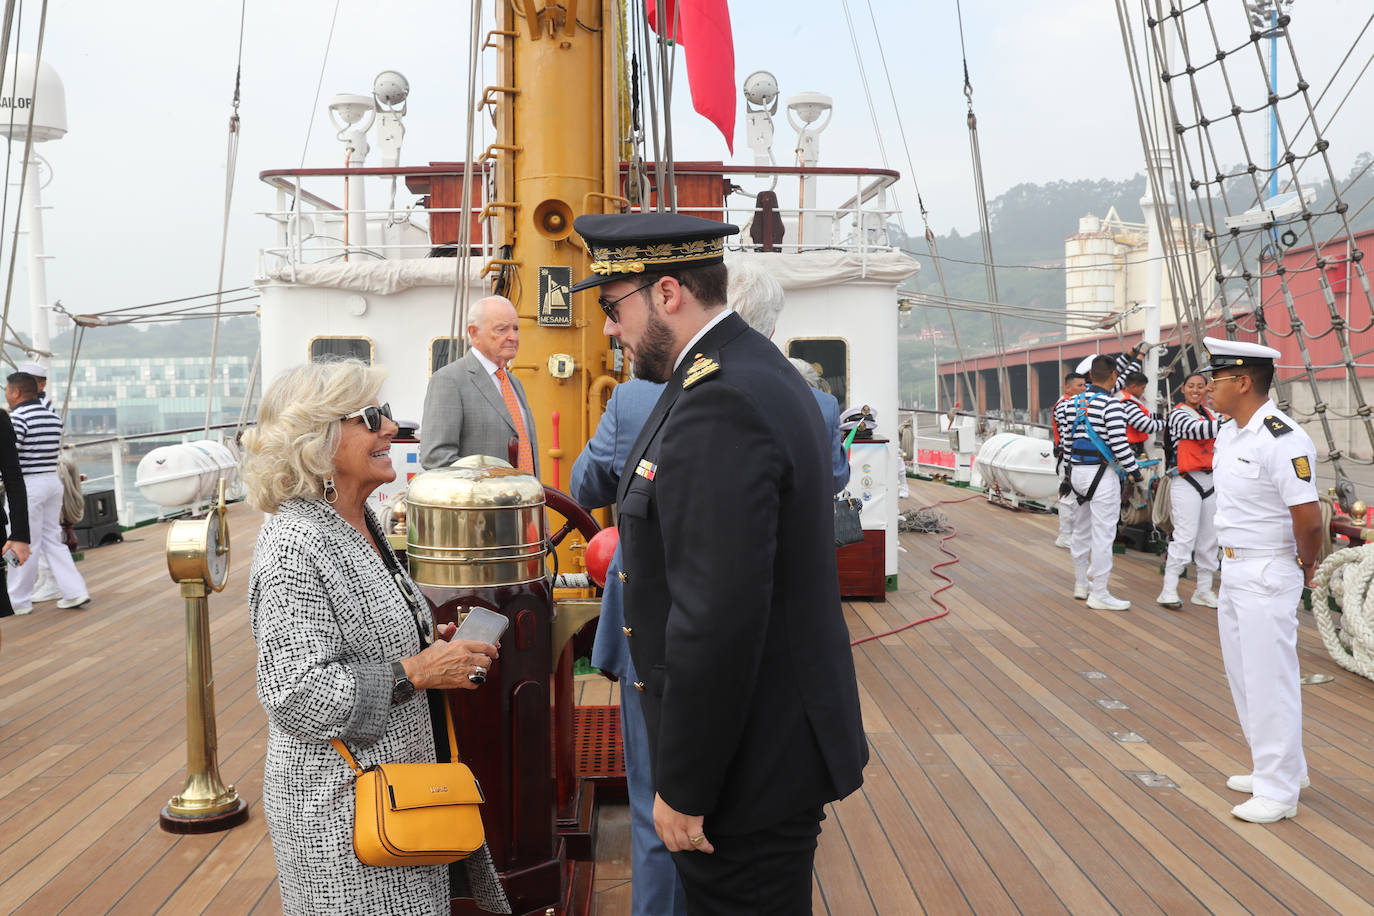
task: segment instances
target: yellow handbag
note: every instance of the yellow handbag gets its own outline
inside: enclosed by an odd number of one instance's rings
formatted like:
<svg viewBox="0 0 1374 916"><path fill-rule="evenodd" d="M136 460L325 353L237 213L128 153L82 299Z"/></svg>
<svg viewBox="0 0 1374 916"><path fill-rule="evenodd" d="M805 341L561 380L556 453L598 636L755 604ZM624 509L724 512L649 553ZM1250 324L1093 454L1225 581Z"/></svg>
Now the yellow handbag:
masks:
<svg viewBox="0 0 1374 916"><path fill-rule="evenodd" d="M374 866L425 865L445 864L461 860L481 848L485 838L479 809L484 800L480 786L469 768L459 761L452 715L446 698L444 704L451 755L451 763L415 764L378 764L365 769L359 766L342 740L334 739L330 742L355 773L355 803L354 850L361 863Z"/></svg>

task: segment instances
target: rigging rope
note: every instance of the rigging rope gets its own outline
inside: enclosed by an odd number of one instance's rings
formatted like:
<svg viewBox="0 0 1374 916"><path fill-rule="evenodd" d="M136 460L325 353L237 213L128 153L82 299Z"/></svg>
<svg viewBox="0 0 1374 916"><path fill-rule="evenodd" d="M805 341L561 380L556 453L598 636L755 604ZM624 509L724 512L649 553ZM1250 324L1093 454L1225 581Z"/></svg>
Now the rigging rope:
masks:
<svg viewBox="0 0 1374 916"><path fill-rule="evenodd" d="M13 282L15 273L20 220L23 213L15 212L15 228L11 243L10 260L6 283L3 312L0 316L0 326L17 338L19 335L11 325L9 319L12 301ZM36 106L30 104L25 135L24 153L17 210L22 210L24 190L27 183L30 161L33 156L33 126ZM34 78L30 93L30 99L36 95L45 36L48 0L43 0L40 13L40 18L34 64ZM16 65L16 84L18 77L18 69Z"/></svg>
<svg viewBox="0 0 1374 916"><path fill-rule="evenodd" d="M227 253L228 236L239 143L242 59L246 0L241 0L240 26L238 50L231 116L229 120L226 155L226 170L221 241L216 289L222 291ZM211 427L216 383L215 373L219 340L220 320L222 316L223 292L217 292L215 303L215 320L213 325L210 357L208 371L207 399L204 428L204 437L208 439Z"/></svg>
<svg viewBox="0 0 1374 916"><path fill-rule="evenodd" d="M1221 229L1206 234L1221 313L1227 336L1249 329L1264 343L1272 336L1292 338L1302 362L1302 370L1279 385L1279 407L1290 410L1288 386L1304 383L1325 440L1327 457L1338 479L1343 478L1342 459L1350 460L1339 447L1308 342L1329 336L1340 353L1347 387L1368 446L1374 450L1374 411L1365 400L1350 336L1374 328L1374 296L1362 263L1363 252L1353 246L1352 214L1342 197L1360 175L1341 188L1330 162L1329 147L1294 49L1290 16L1280 15L1276 32L1255 30L1239 46L1223 46L1208 0L1166 12L1158 1L1144 17L1154 45L1157 68L1171 102L1181 95L1190 99L1192 111L1188 124L1174 116L1174 140L1189 176L1192 204L1208 215L1211 225L1221 227L1232 213L1226 185L1229 179L1248 177L1254 207L1266 199L1269 175L1284 171L1288 189L1299 193L1300 212L1288 219ZM1268 111L1284 148L1279 161L1266 166L1256 162L1240 121L1241 112ZM1230 60L1249 44L1265 86L1264 104L1245 106L1230 75ZM1320 328L1308 329L1299 315L1293 280L1310 272L1327 311ZM1271 69L1260 44L1273 34L1283 38L1293 89L1270 92ZM1310 163L1321 166L1335 199L1331 206L1315 211L1302 194L1301 170ZM1223 168L1221 147L1213 129L1234 127L1244 164L1239 170ZM1204 103L1198 74L1213 69L1225 90L1227 107L1224 113ZM1306 259L1291 265L1274 242L1282 229L1289 248L1304 236L1310 252ZM1343 262L1349 274L1342 315L1326 268ZM1363 293L1369 319L1352 324L1350 311L1356 283ZM1169 68L1160 49L1170 40L1178 41L1184 62L1180 68ZM1204 325L1205 313L1199 302L1187 314L1196 341ZM1297 132L1287 131L1285 113L1292 106L1303 116ZM1323 239L1318 233L1318 217L1332 217L1339 226ZM1294 141L1310 124L1313 136L1310 144L1298 149ZM1180 215L1188 222L1189 194L1179 189ZM1285 322L1274 328L1267 310L1278 307ZM1334 243L1345 246L1343 259L1328 251ZM1125 0L1118 0L1118 13L1126 30ZM1235 312L1249 313L1249 328ZM1210 37L1210 48L1205 41L1191 42L1194 36ZM1354 41L1358 42L1368 29L1368 21ZM1265 282L1273 288L1262 298Z"/></svg>
<svg viewBox="0 0 1374 916"><path fill-rule="evenodd" d="M471 14L467 89L466 140L463 175L461 189L462 199L458 215L460 219L457 256L455 260L455 272L454 291L447 351L448 363L458 359L456 331L460 316L465 330L470 299L472 195L475 115L480 103L476 96L476 77L480 55L479 38L481 31L481 4L473 2Z"/></svg>
<svg viewBox="0 0 1374 916"><path fill-rule="evenodd" d="M967 122L982 245L985 263L985 277L989 301L995 302L999 300L988 210L976 116L973 105L973 90L969 73L963 28L961 2L956 0L964 81L963 92L967 102ZM999 406L1004 412L1011 409L1011 392L1005 361L1005 340L1000 314L995 314L993 320L993 333L999 391Z"/></svg>
<svg viewBox="0 0 1374 916"><path fill-rule="evenodd" d="M924 237L942 297L948 302L948 288L944 275L935 235L929 223L929 215L920 190L909 142L906 135L899 102L887 63L884 46L871 1L867 5L882 68L895 114L908 168L924 230ZM875 133L885 167L887 163L886 151L878 124L866 73L846 0L844 7L846 18L850 23L851 38L862 83L874 121ZM961 370L971 403L977 406L976 387L964 351L952 310L947 307L946 311ZM904 218L899 207L896 215L899 227L905 232ZM940 385L939 373L937 364L934 382L938 393Z"/></svg>

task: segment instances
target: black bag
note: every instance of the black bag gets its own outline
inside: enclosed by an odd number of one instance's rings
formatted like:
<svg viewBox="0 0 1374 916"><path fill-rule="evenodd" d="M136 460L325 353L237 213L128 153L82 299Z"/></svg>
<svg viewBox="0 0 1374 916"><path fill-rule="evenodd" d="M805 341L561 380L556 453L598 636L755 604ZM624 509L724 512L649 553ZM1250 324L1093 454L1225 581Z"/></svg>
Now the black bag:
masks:
<svg viewBox="0 0 1374 916"><path fill-rule="evenodd" d="M837 548L859 543L865 538L860 518L862 500L843 494L834 499L834 528L835 544Z"/></svg>

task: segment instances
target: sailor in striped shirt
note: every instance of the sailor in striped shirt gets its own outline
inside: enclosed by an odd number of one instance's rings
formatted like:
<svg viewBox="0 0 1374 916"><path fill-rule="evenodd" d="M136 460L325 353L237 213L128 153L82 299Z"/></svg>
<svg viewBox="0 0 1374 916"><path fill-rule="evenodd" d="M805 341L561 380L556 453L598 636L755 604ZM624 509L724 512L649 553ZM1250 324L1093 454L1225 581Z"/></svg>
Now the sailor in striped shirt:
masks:
<svg viewBox="0 0 1374 916"><path fill-rule="evenodd" d="M47 408L60 416L56 409L52 400L46 392L46 385L49 371L41 364L36 362L28 362L19 365L16 371L34 376L38 387L38 396L41 403Z"/></svg>
<svg viewBox="0 0 1374 916"><path fill-rule="evenodd" d="M1213 589L1214 577L1219 565L1218 544L1214 523L1217 502L1213 484L1214 441L1226 418L1211 412L1205 404L1208 381L1201 373L1192 373L1186 379L1182 390L1183 400L1168 414L1165 448L1171 478L1169 492L1173 530L1168 549L1163 586L1156 603L1171 609L1183 607L1176 590L1182 573L1190 561L1196 562L1196 587L1191 600L1194 605L1216 608L1219 600Z"/></svg>
<svg viewBox="0 0 1374 916"><path fill-rule="evenodd" d="M60 518L63 488L57 473L58 455L62 433L62 420L41 402L35 377L29 373L17 372L8 376L5 394L14 428L19 462L25 478L32 550L32 560L19 567L8 579L9 597L16 613L27 613L32 607L33 590L39 559L46 559L62 595L58 608L77 608L90 602L85 580L76 569L70 553L61 540Z"/></svg>
<svg viewBox="0 0 1374 916"><path fill-rule="evenodd" d="M1059 533L1054 546L1065 548L1070 548L1078 503L1069 483L1066 438L1072 426L1072 398L1085 389L1086 381L1079 372L1071 372L1064 376L1063 396L1052 408L1052 437L1057 466L1062 479L1058 504Z"/></svg>
<svg viewBox="0 0 1374 916"><path fill-rule="evenodd" d="M1142 478L1135 456L1126 439L1123 402L1109 395L1116 380L1115 363L1110 357L1098 356L1091 363L1091 382L1086 391L1072 399L1072 423L1065 448L1070 462L1070 481L1080 506L1075 524L1071 550L1075 569L1074 598L1087 599L1088 607L1101 610L1127 610L1131 604L1110 594L1108 586L1112 565L1112 547L1120 514L1121 481L1111 463L1137 484Z"/></svg>
<svg viewBox="0 0 1374 916"><path fill-rule="evenodd" d="M1118 394L1123 404L1127 428L1126 433L1128 442L1139 459L1145 457L1145 444L1151 435L1160 431L1164 425L1164 421L1159 415L1151 413L1143 398L1148 379L1144 372L1132 371L1125 376L1124 384Z"/></svg>

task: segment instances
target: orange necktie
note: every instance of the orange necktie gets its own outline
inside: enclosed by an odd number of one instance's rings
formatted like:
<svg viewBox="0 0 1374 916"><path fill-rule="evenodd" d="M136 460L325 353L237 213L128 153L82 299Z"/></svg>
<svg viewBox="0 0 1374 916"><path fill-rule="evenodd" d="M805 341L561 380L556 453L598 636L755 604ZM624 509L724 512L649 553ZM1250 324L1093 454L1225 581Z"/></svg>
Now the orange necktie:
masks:
<svg viewBox="0 0 1374 916"><path fill-rule="evenodd" d="M535 475L531 445L527 432L522 411L511 383L504 369L499 367L495 373L500 385L501 392L516 429L518 438L518 465L520 469L531 476Z"/></svg>

